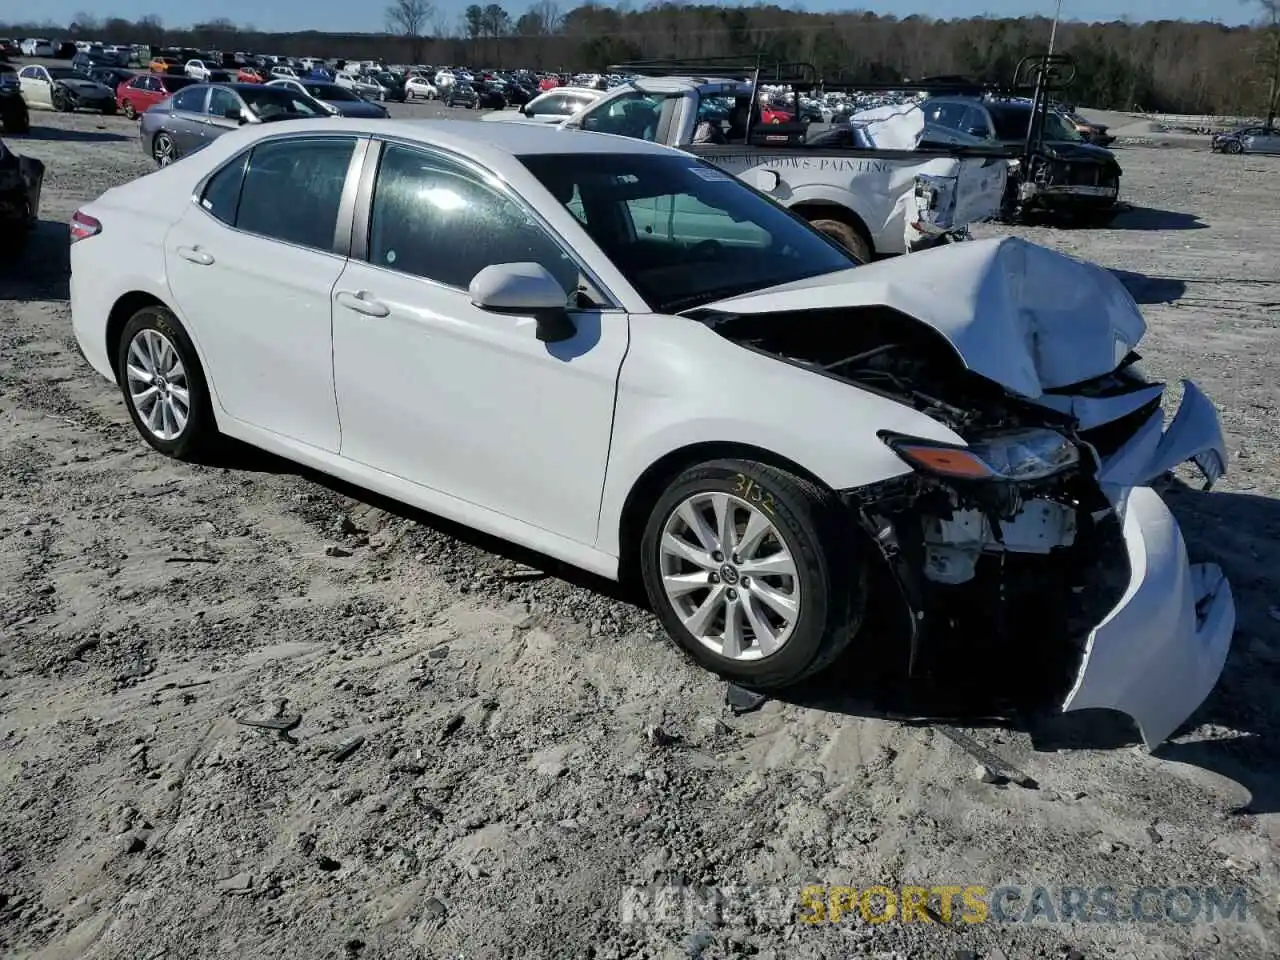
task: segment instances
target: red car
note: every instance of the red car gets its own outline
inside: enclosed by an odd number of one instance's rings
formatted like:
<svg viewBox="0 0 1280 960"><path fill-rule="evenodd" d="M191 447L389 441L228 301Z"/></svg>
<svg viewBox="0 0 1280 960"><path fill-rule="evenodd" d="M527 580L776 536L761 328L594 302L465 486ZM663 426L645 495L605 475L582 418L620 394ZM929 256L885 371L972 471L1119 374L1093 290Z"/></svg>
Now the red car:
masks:
<svg viewBox="0 0 1280 960"><path fill-rule="evenodd" d="M265 83L266 79L264 71L255 67L241 67L237 73L235 78L235 82L240 83Z"/></svg>
<svg viewBox="0 0 1280 960"><path fill-rule="evenodd" d="M546 76L541 79L539 83L539 90L544 92L555 88L561 85L559 78L554 76Z"/></svg>
<svg viewBox="0 0 1280 960"><path fill-rule="evenodd" d="M190 78L165 74L139 74L119 85L116 90L116 100L118 108L130 119L135 118L155 104L167 98L179 89L197 81Z"/></svg>

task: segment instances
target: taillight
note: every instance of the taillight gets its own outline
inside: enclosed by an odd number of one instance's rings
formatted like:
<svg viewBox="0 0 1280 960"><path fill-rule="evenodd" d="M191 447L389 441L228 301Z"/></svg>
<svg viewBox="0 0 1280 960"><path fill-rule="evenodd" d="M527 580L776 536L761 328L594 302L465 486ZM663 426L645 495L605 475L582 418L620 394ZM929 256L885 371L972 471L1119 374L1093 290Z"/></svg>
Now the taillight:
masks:
<svg viewBox="0 0 1280 960"><path fill-rule="evenodd" d="M70 222L70 239L71 243L98 235L102 230L102 225L100 221L89 215L77 210L73 215Z"/></svg>

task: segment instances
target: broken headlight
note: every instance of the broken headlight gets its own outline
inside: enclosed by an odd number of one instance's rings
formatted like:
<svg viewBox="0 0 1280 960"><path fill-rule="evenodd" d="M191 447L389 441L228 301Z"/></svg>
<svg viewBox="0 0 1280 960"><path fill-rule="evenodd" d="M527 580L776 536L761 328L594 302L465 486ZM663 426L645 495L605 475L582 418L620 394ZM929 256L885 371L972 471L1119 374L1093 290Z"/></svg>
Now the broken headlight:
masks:
<svg viewBox="0 0 1280 960"><path fill-rule="evenodd" d="M879 436L900 457L914 468L929 474L960 480L1035 481L1058 474L1076 465L1079 460L1079 450L1067 437L1053 430L1037 428L988 434L965 446L958 446L882 431Z"/></svg>

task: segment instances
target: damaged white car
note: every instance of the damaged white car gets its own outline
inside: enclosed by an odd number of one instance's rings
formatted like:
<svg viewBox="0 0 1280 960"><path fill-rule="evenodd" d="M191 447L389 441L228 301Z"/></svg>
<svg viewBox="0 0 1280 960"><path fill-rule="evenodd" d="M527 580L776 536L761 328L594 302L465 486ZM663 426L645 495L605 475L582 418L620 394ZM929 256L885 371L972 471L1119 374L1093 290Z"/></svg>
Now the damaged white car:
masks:
<svg viewBox="0 0 1280 960"><path fill-rule="evenodd" d="M588 133L572 137L534 125L328 119L234 130L187 159L105 194L73 216L71 302L76 337L91 365L116 383L142 437L171 457L206 456L222 433L611 578L638 574L660 619L683 649L716 673L759 689L790 685L819 671L850 645L877 642L861 630L873 603L905 610L917 645L939 630L1004 617L1003 598L1020 585L1072 608L1077 630L1063 632L1075 677L1063 708L1105 707L1132 715L1150 746L1168 737L1202 702L1221 672L1235 621L1231 592L1218 567L1190 564L1174 518L1148 483L1190 460L1213 482L1227 461L1213 405L1190 383L1167 430L1161 412L1163 385L1147 382L1131 361L1145 324L1132 298L1109 272L1016 239L974 241L867 266L780 205L698 158L657 145ZM869 595L872 575L893 577L897 593ZM1018 642L1049 642L1035 625Z"/></svg>

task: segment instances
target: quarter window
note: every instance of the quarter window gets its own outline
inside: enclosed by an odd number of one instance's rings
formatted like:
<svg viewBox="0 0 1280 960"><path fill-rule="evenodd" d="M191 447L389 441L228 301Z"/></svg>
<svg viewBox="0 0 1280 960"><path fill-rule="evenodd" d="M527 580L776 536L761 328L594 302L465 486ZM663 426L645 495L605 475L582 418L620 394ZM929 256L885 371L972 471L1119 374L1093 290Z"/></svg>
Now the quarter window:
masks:
<svg viewBox="0 0 1280 960"><path fill-rule="evenodd" d="M292 138L259 145L252 150L244 176L234 223L238 229L294 244L326 251L332 250L342 192L355 144L354 138Z"/></svg>
<svg viewBox="0 0 1280 960"><path fill-rule="evenodd" d="M535 221L502 191L483 183L464 168L422 152L390 144L384 149L371 206L369 256L370 263L465 290L480 269L499 263L532 262L542 265L563 284L567 294L578 286L579 268Z"/></svg>
<svg viewBox="0 0 1280 960"><path fill-rule="evenodd" d="M250 154L246 152L220 170L208 181L200 201L203 208L213 216L231 226L235 226L244 173Z"/></svg>

